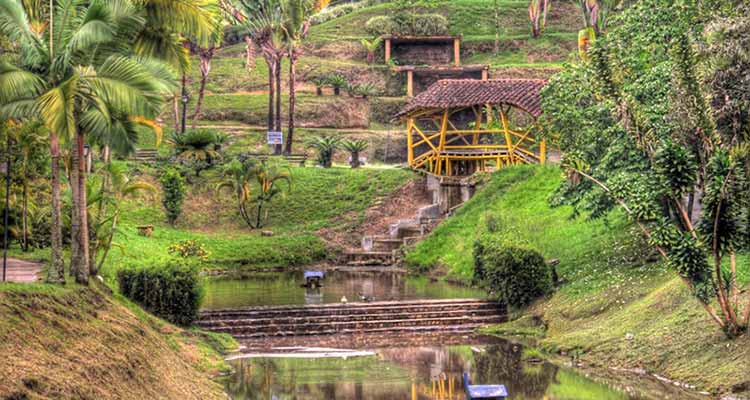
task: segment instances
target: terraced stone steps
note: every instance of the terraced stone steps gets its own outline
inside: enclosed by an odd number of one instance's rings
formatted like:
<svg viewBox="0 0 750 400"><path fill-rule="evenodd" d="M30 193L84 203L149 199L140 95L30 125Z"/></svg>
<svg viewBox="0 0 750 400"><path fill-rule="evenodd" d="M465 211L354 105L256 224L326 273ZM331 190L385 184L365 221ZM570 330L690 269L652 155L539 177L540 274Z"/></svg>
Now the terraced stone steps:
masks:
<svg viewBox="0 0 750 400"><path fill-rule="evenodd" d="M231 334L239 339L250 339L268 337L343 334L426 332L470 332L479 327L506 321L505 308L496 302L470 299L457 300L425 300L398 302L357 303L308 306L287 306L208 311L203 313L198 324L201 328L211 331Z"/></svg>

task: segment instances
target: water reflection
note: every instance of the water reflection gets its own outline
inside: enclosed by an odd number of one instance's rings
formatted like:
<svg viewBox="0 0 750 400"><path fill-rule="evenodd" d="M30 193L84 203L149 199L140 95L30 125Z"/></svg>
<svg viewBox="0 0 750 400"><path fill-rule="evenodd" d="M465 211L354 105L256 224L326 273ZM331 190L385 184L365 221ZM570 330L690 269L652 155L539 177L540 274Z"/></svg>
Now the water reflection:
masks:
<svg viewBox="0 0 750 400"><path fill-rule="evenodd" d="M522 361L520 346L502 340L483 338L479 340L472 338L470 344L442 346L438 344L403 347L393 347L376 350L378 356L347 359L243 359L231 361L237 372L226 383L227 391L233 399L264 400L276 399L283 400L400 400L464 400L461 374L468 370L476 383L502 383L507 386L512 399L544 400L593 399L601 400L642 399L636 395L628 395L587 379L573 372L548 363L532 364Z"/></svg>
<svg viewBox="0 0 750 400"><path fill-rule="evenodd" d="M360 295L376 301L418 299L481 298L486 296L482 291L443 282L434 282L422 277L409 277L403 273L393 272L328 271L321 289L308 289L300 286L304 282L302 270L290 272L264 272L254 273L242 279L214 278L207 279L206 294L203 305L205 309L229 308L246 306L315 304L340 302L341 298L345 297L350 301L360 301Z"/></svg>

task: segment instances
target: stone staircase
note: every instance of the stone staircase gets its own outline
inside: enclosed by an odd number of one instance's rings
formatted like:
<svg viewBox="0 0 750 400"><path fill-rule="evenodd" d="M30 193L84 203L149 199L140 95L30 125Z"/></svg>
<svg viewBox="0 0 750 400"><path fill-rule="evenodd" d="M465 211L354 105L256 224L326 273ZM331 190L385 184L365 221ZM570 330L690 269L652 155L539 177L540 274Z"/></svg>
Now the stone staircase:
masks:
<svg viewBox="0 0 750 400"><path fill-rule="evenodd" d="M203 329L214 332L228 333L240 340L311 335L405 333L430 332L472 332L478 328L506 321L506 310L502 305L494 301L471 299L454 299L452 300L423 300L291 306L258 307L238 309L215 310L202 312L197 325Z"/></svg>
<svg viewBox="0 0 750 400"><path fill-rule="evenodd" d="M159 156L158 150L154 149L137 149L131 158L132 160L140 162L148 163L152 163L157 161Z"/></svg>

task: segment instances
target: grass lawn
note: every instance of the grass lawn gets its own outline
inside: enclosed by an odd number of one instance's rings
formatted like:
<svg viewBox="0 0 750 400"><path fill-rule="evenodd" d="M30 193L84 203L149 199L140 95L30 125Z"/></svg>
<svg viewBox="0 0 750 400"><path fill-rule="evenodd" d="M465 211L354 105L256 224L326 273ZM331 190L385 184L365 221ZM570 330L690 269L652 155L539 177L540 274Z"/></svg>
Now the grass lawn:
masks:
<svg viewBox="0 0 750 400"><path fill-rule="evenodd" d="M455 276L469 280L473 271L472 244L491 216L505 232L526 241L549 259L560 259L558 270L564 284L550 297L514 314L519 318L489 331L501 335L533 336L542 348L551 353L575 354L587 365L594 367L641 368L712 391L726 391L733 385L745 382L750 368L750 335L729 342L676 275L653 257L650 248L620 212L615 212L606 219L590 221L583 217L570 220L571 211L569 207L549 208L547 199L561 180L559 169L553 167L521 166L495 173L484 188L407 255L407 263L411 268L427 269L439 265ZM746 289L750 279L750 256L742 254L738 256L739 281ZM633 335L633 340L625 340L627 334Z"/></svg>

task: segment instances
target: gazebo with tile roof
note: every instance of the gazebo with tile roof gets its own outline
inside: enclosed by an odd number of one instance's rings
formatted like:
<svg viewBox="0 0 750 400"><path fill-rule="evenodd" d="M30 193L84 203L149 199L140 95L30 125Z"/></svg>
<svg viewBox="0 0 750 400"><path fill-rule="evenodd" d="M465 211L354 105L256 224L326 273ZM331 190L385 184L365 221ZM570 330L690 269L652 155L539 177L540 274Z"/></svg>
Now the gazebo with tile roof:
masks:
<svg viewBox="0 0 750 400"><path fill-rule="evenodd" d="M440 80L411 100L398 115L406 123L408 159L410 166L415 169L423 169L432 174L440 176L467 176L479 171L522 163L545 163L546 153L545 141L536 141L532 131L537 119L541 114L541 89L547 84L545 80L523 79L462 80Z"/></svg>

